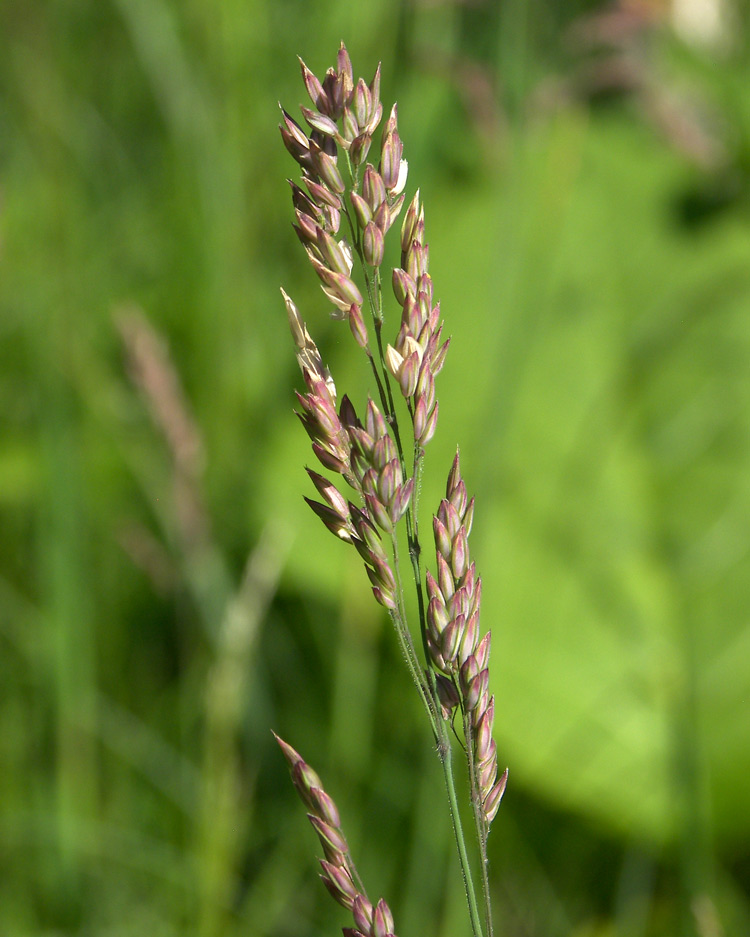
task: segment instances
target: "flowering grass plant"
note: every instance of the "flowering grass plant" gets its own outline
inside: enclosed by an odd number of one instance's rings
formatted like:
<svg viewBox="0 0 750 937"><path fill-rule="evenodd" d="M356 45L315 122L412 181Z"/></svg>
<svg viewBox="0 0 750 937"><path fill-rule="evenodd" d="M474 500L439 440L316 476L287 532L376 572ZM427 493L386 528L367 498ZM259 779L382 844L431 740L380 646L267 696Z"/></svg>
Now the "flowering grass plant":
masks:
<svg viewBox="0 0 750 937"><path fill-rule="evenodd" d="M439 410L435 384L449 349L429 270L429 251L419 190L404 211L407 168L394 105L376 142L384 110L380 101L380 65L370 83L356 79L344 44L321 82L300 59L302 77L313 107L301 107L306 129L282 109L281 136L301 170L301 184L290 180L297 233L331 307L332 318L347 322L373 376L374 394L359 411L345 394L341 396L293 300L282 290L306 392L297 394L299 417L310 438L315 457L326 474L307 468L318 497L305 499L330 532L355 549L362 559L375 600L387 610L430 726L443 771L473 937L493 935L487 855L487 836L505 790L508 769L499 775L493 730L494 698L489 692L490 631L480 635L481 582L468 546L475 506L462 477L458 453L449 469L445 494L431 520L436 556L433 571L423 570L418 501L426 447L436 432ZM395 933L392 915L384 900L371 901L355 869L336 806L314 771L288 743L277 737L323 850L322 880L335 899L351 912L354 926L343 928L346 937L382 937ZM399 316L387 342L383 270L385 242L400 215L400 263L390 276ZM461 753L469 781L470 804L462 809L456 791L454 748ZM469 816L476 847L476 862L471 857L464 826ZM410 626L406 597L413 587L416 622ZM380 155L377 165L367 159L373 150Z"/></svg>

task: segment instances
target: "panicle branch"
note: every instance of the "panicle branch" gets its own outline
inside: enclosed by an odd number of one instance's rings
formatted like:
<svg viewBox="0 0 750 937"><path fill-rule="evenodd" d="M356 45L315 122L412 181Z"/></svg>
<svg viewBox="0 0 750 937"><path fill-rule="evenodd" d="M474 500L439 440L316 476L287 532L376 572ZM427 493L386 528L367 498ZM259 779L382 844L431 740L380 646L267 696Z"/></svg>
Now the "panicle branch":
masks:
<svg viewBox="0 0 750 937"><path fill-rule="evenodd" d="M382 898L373 906L362 885L350 854L348 843L341 827L339 811L333 800L324 789L318 775L302 758L294 748L274 733L276 739L289 765L292 781L308 812L308 818L318 836L325 858L319 860L322 869L321 880L333 898L340 904L352 912L354 928L343 928L344 937L396 937L392 914L386 902Z"/></svg>
<svg viewBox="0 0 750 937"><path fill-rule="evenodd" d="M471 745L478 799L487 829L498 809L507 778L505 774L497 782L497 755L492 733L494 714L494 696L489 695L489 660L491 637L489 630L480 641L480 610L482 582L470 557L468 542L474 516L474 498L469 499L460 469L460 460L457 452L448 476L446 495L433 518L433 530L436 549L437 578L427 571L426 587L429 598L427 610L427 644L432 664L443 676L439 684L444 714L459 706L469 719L467 744Z"/></svg>
<svg viewBox="0 0 750 937"><path fill-rule="evenodd" d="M401 266L394 269L392 279L394 295L402 309L401 326L394 345L389 345L386 352L386 361L389 371L397 381L403 395L409 403L413 421L414 437L418 446L423 448L435 433L438 411L434 379L444 365L450 340L442 341L443 324L440 320L440 303L433 304L433 283L428 271L429 247L425 240L424 210L420 202L420 194L418 189L406 213L401 229Z"/></svg>

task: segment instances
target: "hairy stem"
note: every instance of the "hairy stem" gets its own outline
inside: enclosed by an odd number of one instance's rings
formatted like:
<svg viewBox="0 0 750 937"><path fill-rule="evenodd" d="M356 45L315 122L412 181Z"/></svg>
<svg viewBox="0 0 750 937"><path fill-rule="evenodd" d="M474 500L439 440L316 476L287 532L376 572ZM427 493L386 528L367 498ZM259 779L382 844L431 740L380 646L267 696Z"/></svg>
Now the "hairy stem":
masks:
<svg viewBox="0 0 750 937"><path fill-rule="evenodd" d="M435 740L439 744L441 734L440 721L440 708L433 688L426 685L424 680L411 633L406 623L407 619L404 604L404 593L401 574L400 561L397 538L394 532L393 538L394 574L396 579L398 592L398 609L390 613L398 635L407 664L428 715Z"/></svg>
<svg viewBox="0 0 750 937"><path fill-rule="evenodd" d="M463 710L463 722L468 775L470 780L471 804L480 859L482 888L487 937L493 937L493 930L491 910L491 899L489 887L487 844L488 829L482 808L480 792L477 777L477 770L474 755L474 730L471 714Z"/></svg>
<svg viewBox="0 0 750 937"><path fill-rule="evenodd" d="M465 839L457 799L453 772L452 755L452 747L443 722L443 727L438 750L444 775L449 804L449 808L462 874L472 929L473 937L483 937L483 932ZM486 912L488 907L485 901Z"/></svg>

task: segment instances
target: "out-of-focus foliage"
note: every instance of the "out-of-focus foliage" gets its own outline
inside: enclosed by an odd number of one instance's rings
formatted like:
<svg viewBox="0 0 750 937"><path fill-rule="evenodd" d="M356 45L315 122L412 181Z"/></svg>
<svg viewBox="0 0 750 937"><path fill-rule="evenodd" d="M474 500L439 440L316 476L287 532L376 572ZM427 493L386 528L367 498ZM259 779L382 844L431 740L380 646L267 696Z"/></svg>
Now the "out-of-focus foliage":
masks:
<svg viewBox="0 0 750 937"><path fill-rule="evenodd" d="M434 283L453 344L438 386L442 421L427 454L423 506L436 505L456 444L478 505L471 547L485 581L483 623L492 629L497 742L512 777L490 843L499 935L726 935L750 932L750 226L750 50L746 13L726 0L716 29L690 27L689 3L477 3L112 0L7 0L0 8L0 777L0 933L12 935L304 935L334 933L346 922L315 879L315 847L268 729L279 730L317 767L338 803L364 879L393 907L398 934L464 934L463 898L434 755L405 671L357 561L335 543L304 505L309 443L291 412L297 376L278 286L291 292L338 380L358 404L367 392L367 373L346 328L333 321L293 234L286 178L294 168L276 132L278 99L293 112L304 97L295 55L322 74L345 38L356 71L368 77L382 58L384 103L397 99L411 182L423 190Z"/></svg>

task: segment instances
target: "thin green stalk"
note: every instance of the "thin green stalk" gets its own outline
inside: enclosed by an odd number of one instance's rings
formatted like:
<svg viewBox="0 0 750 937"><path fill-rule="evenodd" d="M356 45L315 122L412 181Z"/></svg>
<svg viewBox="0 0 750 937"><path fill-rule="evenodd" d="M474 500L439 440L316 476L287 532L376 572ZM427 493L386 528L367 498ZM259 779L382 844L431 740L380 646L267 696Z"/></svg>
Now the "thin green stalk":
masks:
<svg viewBox="0 0 750 937"><path fill-rule="evenodd" d="M414 537L418 547L421 550L419 546L418 519L419 500L421 493L421 488L424 463L424 449L415 444L413 466L414 490L412 500L414 519Z"/></svg>
<svg viewBox="0 0 750 937"><path fill-rule="evenodd" d="M440 734L440 710L434 688L426 686L422 677L420 665L416 653L411 633L406 623L407 619L404 604L404 595L397 539L394 533L392 538L394 561L394 574L397 584L399 600L399 607L397 612L392 611L391 616L402 646L402 650L429 717L435 741L439 744Z"/></svg>
<svg viewBox="0 0 750 937"><path fill-rule="evenodd" d="M373 372L378 389L379 394L382 404L385 400L385 393L381 378L379 373L373 356L368 346L365 350Z"/></svg>
<svg viewBox="0 0 750 937"><path fill-rule="evenodd" d="M402 445L396 417L395 405L392 393L390 376L385 366L385 356L382 341L382 320L375 319L375 326L376 336L380 358L386 375L386 380L385 384L388 398L388 408L387 412L391 415L395 439L403 467L405 468L405 463Z"/></svg>
<svg viewBox="0 0 750 937"><path fill-rule="evenodd" d="M373 276L368 275L368 269L362 248L361 238L353 221L348 207L344 204L344 212L350 228L352 239L363 273L368 301L376 337L382 375L382 380L378 373L371 352L367 351L375 376L381 402L387 421L392 428L404 474L406 474L406 467L389 373L385 365L385 357L382 339L383 314L382 309L382 287L379 268ZM351 164L347 153L347 161L353 184L354 182Z"/></svg>
<svg viewBox="0 0 750 937"><path fill-rule="evenodd" d="M465 839L456 794L452 763L452 747L449 740L443 731L438 749L448 796L450 814L459 857L471 924L474 937L483 937L483 933L469 859L466 848Z"/></svg>
<svg viewBox="0 0 750 937"><path fill-rule="evenodd" d="M472 810L480 859L482 888L487 937L493 937L493 930L491 910L491 899L489 885L487 847L487 825L483 814L477 782L476 767L474 757L474 732L470 714L463 710L463 722L468 774L470 781Z"/></svg>

